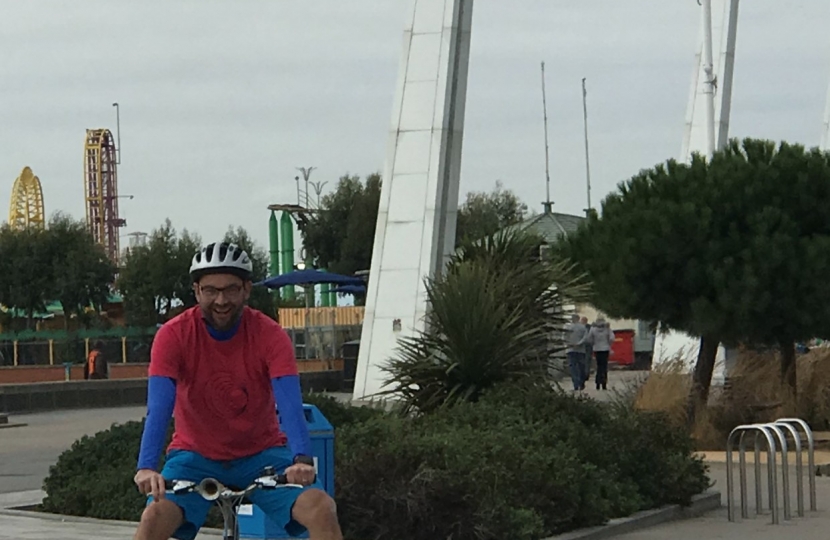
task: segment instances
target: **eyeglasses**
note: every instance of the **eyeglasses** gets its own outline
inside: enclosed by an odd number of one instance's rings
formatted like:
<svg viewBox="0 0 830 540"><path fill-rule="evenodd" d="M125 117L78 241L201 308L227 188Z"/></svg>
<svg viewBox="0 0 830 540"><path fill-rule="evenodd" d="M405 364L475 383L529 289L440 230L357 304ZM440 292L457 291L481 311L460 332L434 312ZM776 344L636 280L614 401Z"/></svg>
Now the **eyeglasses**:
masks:
<svg viewBox="0 0 830 540"><path fill-rule="evenodd" d="M218 297L221 292L227 299L236 299L240 297L244 289L242 285L235 284L220 288L211 286L198 286L202 295L209 299L214 299Z"/></svg>

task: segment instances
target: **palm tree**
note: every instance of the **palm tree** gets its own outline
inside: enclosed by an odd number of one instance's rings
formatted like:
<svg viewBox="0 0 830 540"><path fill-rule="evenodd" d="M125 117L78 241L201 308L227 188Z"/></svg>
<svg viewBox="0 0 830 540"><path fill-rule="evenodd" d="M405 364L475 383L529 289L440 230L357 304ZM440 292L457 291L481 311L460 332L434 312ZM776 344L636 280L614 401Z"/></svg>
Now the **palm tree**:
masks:
<svg viewBox="0 0 830 540"><path fill-rule="evenodd" d="M541 237L517 230L506 230L458 249L443 275L426 283L428 301L430 308L425 331L400 341L397 355L382 368L388 374L386 395L394 394L400 398L403 412L427 412L461 401L474 401L487 389L498 383L526 378L549 384L552 355L563 347L561 330L570 311L569 306L587 297L588 287L582 276L576 276L569 262L539 259Z"/></svg>

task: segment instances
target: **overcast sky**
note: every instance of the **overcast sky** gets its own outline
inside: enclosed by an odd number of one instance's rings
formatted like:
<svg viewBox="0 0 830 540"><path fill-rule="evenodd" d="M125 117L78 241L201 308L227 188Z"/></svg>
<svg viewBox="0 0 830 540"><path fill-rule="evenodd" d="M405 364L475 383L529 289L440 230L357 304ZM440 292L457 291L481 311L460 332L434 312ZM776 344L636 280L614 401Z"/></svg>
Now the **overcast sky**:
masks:
<svg viewBox="0 0 830 540"><path fill-rule="evenodd" d="M119 169L119 192L136 198L119 202L128 226L121 232L150 231L170 216L176 229L188 228L206 238L220 238L229 225L243 225L263 246L267 246L268 203L296 201L295 166L316 166L311 180L327 181L327 192L344 173L364 175L383 169L407 0L230 1L122 0L0 1L0 200L6 209L14 179L28 164L43 183L47 215L58 209L84 217L83 145L86 128L116 128L114 102L121 103L122 164ZM556 211L581 214L585 204L581 78L587 76L594 204L638 170L679 155L701 9L695 0L476 0L474 11L460 198L470 190L490 190L499 179L537 211L545 193L540 61L546 61L553 198ZM826 0L745 0L741 6L730 135L785 139L813 146L819 143L830 69L830 3Z"/></svg>

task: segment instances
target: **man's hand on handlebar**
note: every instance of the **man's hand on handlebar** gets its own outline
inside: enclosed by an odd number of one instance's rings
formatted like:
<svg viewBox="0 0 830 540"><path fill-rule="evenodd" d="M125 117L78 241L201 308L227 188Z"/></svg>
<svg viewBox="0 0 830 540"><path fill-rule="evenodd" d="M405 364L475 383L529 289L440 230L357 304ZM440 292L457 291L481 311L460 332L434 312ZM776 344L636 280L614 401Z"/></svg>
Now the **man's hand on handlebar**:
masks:
<svg viewBox="0 0 830 540"><path fill-rule="evenodd" d="M301 463L297 463L285 469L285 475L289 484L298 484L304 486L308 486L314 482L316 474L313 466Z"/></svg>
<svg viewBox="0 0 830 540"><path fill-rule="evenodd" d="M139 469L135 475L134 480L140 492L145 495L152 494L155 501L164 499L165 491L165 481L161 474L152 469Z"/></svg>

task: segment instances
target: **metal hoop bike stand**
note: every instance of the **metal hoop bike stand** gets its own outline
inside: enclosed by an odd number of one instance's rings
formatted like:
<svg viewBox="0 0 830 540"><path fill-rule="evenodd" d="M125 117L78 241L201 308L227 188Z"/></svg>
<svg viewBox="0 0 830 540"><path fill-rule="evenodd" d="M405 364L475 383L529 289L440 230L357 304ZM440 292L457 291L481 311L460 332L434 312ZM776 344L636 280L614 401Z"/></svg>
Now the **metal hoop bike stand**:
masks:
<svg viewBox="0 0 830 540"><path fill-rule="evenodd" d="M804 517L803 449L799 427L805 433L808 446L808 472L809 478L811 511L817 511L816 498L814 454L814 442L810 428L804 420L792 418L782 418L774 422L742 425L733 429L727 440L727 501L729 521L737 521L734 497L733 453L736 439L739 447L739 463L741 518L745 519L749 518L747 491L746 449L748 433L754 433L754 466L756 515L764 511L761 464L761 451L765 448L767 453L768 503L773 524L779 524L777 452L781 452L781 477L784 517L785 521L792 519L789 484L789 456L788 433L792 439L796 455L796 468L797 512L799 517Z"/></svg>
<svg viewBox="0 0 830 540"><path fill-rule="evenodd" d="M810 492L810 509L813 513L817 511L816 480L816 473L814 449L815 445L812 431L809 426L804 420L797 418L784 418L776 420L776 424L794 425L800 427L804 432L808 447L808 468L807 472ZM803 484L799 484L799 494L801 493ZM801 457L797 455L797 460ZM803 501L803 494L801 496Z"/></svg>

